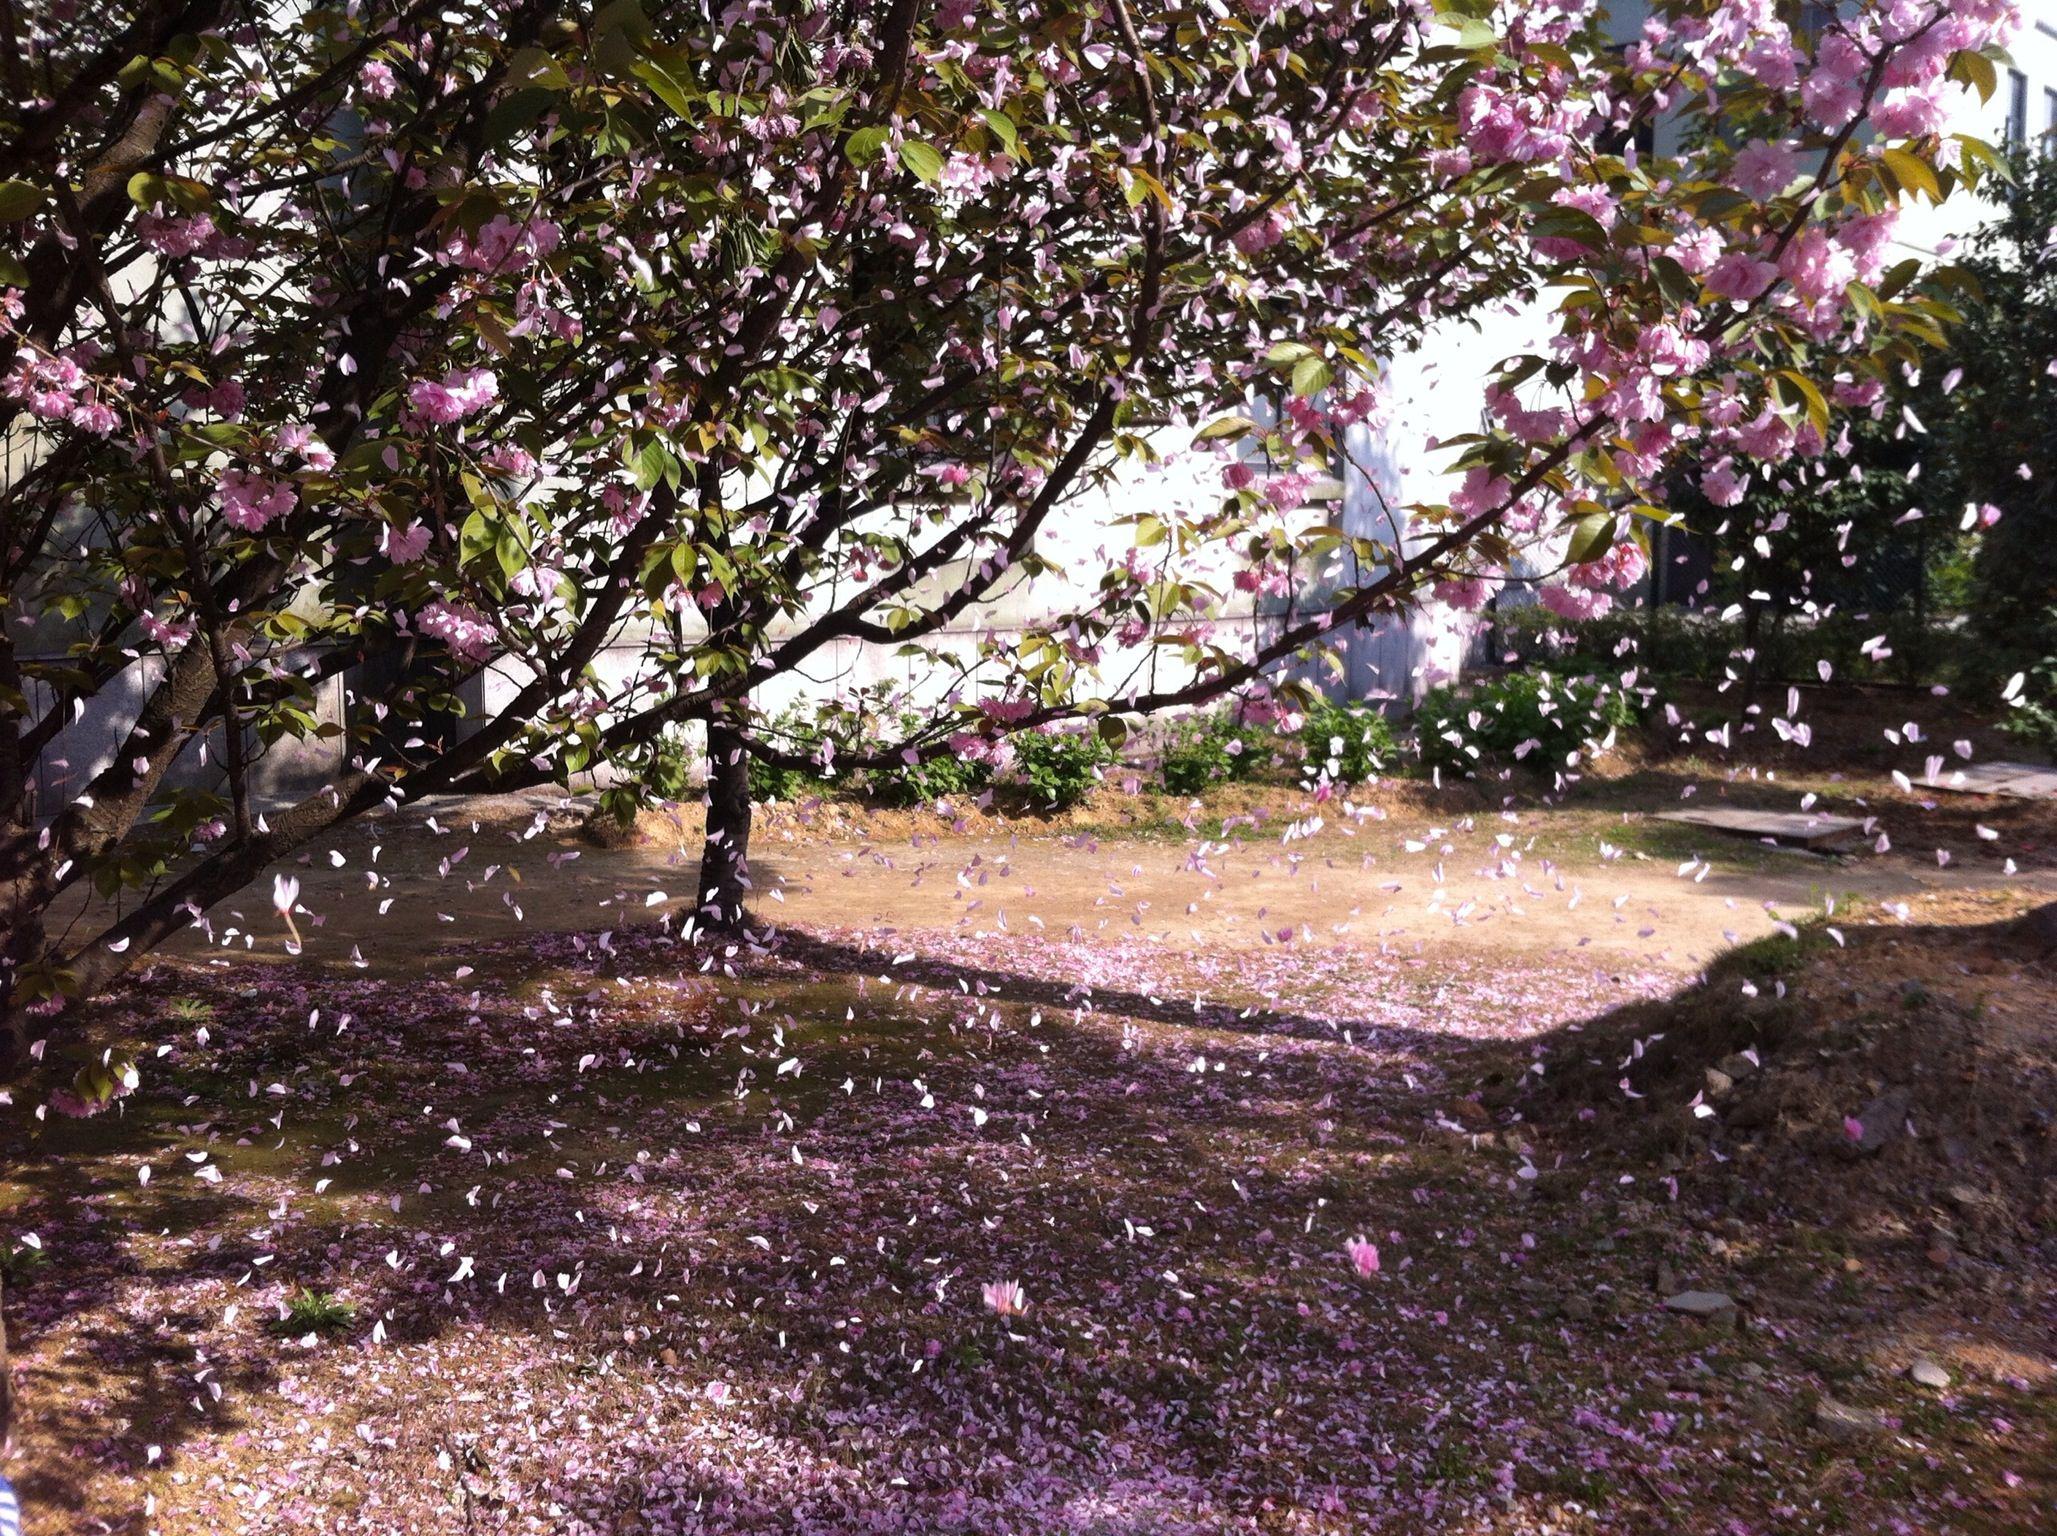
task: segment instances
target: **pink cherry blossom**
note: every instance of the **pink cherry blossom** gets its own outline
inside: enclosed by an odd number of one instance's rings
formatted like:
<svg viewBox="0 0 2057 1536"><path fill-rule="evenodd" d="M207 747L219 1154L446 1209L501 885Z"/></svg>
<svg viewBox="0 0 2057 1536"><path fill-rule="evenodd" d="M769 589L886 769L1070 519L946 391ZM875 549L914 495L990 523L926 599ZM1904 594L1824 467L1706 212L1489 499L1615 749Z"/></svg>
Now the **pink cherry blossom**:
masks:
<svg viewBox="0 0 2057 1536"><path fill-rule="evenodd" d="M1764 202L1786 189L1799 173L1800 163L1797 151L1788 143L1771 144L1762 139L1755 139L1737 155L1731 170L1731 184L1754 199Z"/></svg>
<svg viewBox="0 0 2057 1536"><path fill-rule="evenodd" d="M416 628L424 635L443 641L457 657L466 662L477 663L489 658L498 642L498 631L479 611L464 603L438 599L424 608L416 618Z"/></svg>
<svg viewBox="0 0 2057 1536"><path fill-rule="evenodd" d="M497 377L482 367L449 372L440 381L418 380L409 387L408 402L423 419L437 425L453 424L477 413L499 396Z"/></svg>
<svg viewBox="0 0 2057 1536"><path fill-rule="evenodd" d="M223 518L232 526L247 531L259 531L292 509L298 503L298 494L290 482L270 478L256 472L232 469L223 473L217 486Z"/></svg>
<svg viewBox="0 0 2057 1536"><path fill-rule="evenodd" d="M1002 1318L1022 1315L1027 1310L1028 1302L1025 1291L1016 1280L1004 1280L985 1284L982 1289L982 1295L985 1305Z"/></svg>
<svg viewBox="0 0 2057 1536"><path fill-rule="evenodd" d="M1704 280L1708 289L1718 296L1741 302L1752 301L1765 293L1778 278L1780 268L1773 263L1761 260L1740 251L1730 251L1715 262L1706 274Z"/></svg>
<svg viewBox="0 0 2057 1536"><path fill-rule="evenodd" d="M396 564L407 564L420 559L431 541L431 531L417 518L403 528L392 524L383 525L380 537L380 552Z"/></svg>
<svg viewBox="0 0 2057 1536"><path fill-rule="evenodd" d="M1748 488L1749 476L1739 473L1733 456L1723 456L1704 469L1700 478L1700 490L1710 503L1719 507L1731 507L1740 503Z"/></svg>

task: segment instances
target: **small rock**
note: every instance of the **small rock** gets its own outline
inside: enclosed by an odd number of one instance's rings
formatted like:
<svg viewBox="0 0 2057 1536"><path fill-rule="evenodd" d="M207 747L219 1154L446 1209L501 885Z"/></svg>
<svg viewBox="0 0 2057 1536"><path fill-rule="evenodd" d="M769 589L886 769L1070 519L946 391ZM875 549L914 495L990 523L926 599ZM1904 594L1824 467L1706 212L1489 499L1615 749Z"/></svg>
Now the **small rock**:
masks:
<svg viewBox="0 0 2057 1536"><path fill-rule="evenodd" d="M1574 1294L1561 1298L1558 1305L1559 1314L1568 1321L1581 1322L1591 1319L1595 1310L1594 1302L1587 1296Z"/></svg>
<svg viewBox="0 0 2057 1536"><path fill-rule="evenodd" d="M1960 1183L1949 1186L1945 1193L1945 1198L1954 1206L1960 1210L1974 1210L1986 1204L1988 1198L1983 1192L1967 1184Z"/></svg>
<svg viewBox="0 0 2057 1536"><path fill-rule="evenodd" d="M1881 1415L1874 1411L1842 1403L1824 1395L1813 1410L1812 1420L1817 1429L1834 1439L1851 1441L1886 1432L1889 1427Z"/></svg>
<svg viewBox="0 0 2057 1536"><path fill-rule="evenodd" d="M669 1347L663 1347L659 1353L659 1360L666 1368L676 1368L679 1363L679 1358L675 1350Z"/></svg>
<svg viewBox="0 0 2057 1536"><path fill-rule="evenodd" d="M1895 1089L1883 1093L1869 1102L1857 1116L1861 1129L1855 1142L1855 1150L1862 1155L1873 1155L1881 1151L1888 1142L1902 1134L1910 1105L1909 1095L1903 1090Z"/></svg>
<svg viewBox="0 0 2057 1536"><path fill-rule="evenodd" d="M1715 1067L1708 1067L1703 1070L1703 1076L1707 1091L1711 1095L1719 1097L1732 1090L1735 1081L1730 1075Z"/></svg>
<svg viewBox="0 0 2057 1536"><path fill-rule="evenodd" d="M1946 1369L1932 1359L1921 1357L1914 1361L1908 1371L1908 1377L1918 1385L1938 1390L1947 1389L1951 1384L1952 1378Z"/></svg>
<svg viewBox="0 0 2057 1536"><path fill-rule="evenodd" d="M1737 1308L1733 1299L1725 1293L1700 1290L1688 1290L1666 1297L1662 1305L1668 1310L1705 1319L1712 1319L1723 1313L1733 1314Z"/></svg>
<svg viewBox="0 0 2057 1536"><path fill-rule="evenodd" d="M1756 1064L1748 1057L1740 1053L1732 1053L1717 1062L1714 1069L1732 1082L1739 1082L1755 1073L1758 1069Z"/></svg>

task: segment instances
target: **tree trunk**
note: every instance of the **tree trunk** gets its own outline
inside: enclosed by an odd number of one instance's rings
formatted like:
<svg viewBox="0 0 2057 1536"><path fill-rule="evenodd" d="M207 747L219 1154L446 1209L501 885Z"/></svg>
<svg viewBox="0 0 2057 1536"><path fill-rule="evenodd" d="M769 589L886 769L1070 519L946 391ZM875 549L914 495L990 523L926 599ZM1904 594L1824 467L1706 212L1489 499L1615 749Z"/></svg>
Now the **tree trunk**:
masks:
<svg viewBox="0 0 2057 1536"><path fill-rule="evenodd" d="M10 1441L14 1410L14 1402L11 1358L8 1347L4 1311L4 1279L0 1279L0 1458L6 1455Z"/></svg>
<svg viewBox="0 0 2057 1536"><path fill-rule="evenodd" d="M739 732L717 719L709 721L706 799L706 832L699 880L698 917L704 931L734 935L745 927L748 879L748 849L752 818L747 751Z"/></svg>
<svg viewBox="0 0 2057 1536"><path fill-rule="evenodd" d="M13 892L0 887L0 968L0 1083L7 1080L24 1066L29 1048L28 1017L20 1002L20 973L42 958L46 929L40 911L17 910Z"/></svg>
<svg viewBox="0 0 2057 1536"><path fill-rule="evenodd" d="M12 724L0 726L7 738L0 742L0 1081L4 1081L22 1066L28 1044L27 1021L20 1004L20 980L23 973L43 958L46 930L43 913L48 900L47 879L39 877L36 836L30 813L25 756Z"/></svg>
<svg viewBox="0 0 2057 1536"><path fill-rule="evenodd" d="M1762 654L1762 607L1754 601L1746 601L1745 607L1743 636L1746 659L1738 708L1739 718L1746 717L1749 706L1755 703L1760 685Z"/></svg>

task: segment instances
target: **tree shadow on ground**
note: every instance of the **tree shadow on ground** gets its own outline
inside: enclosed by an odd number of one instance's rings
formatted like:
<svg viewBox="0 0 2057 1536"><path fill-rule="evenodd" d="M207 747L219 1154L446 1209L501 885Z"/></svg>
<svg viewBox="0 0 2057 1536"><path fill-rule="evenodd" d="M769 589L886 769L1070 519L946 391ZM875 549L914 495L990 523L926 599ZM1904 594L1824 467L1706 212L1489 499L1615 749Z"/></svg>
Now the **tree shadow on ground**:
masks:
<svg viewBox="0 0 2057 1536"><path fill-rule="evenodd" d="M1049 1474L1057 1523L1023 1528L1110 1533L1224 1529L1271 1472L1271 1425L1288 1422L1299 1476L1449 1498L1413 1529L1468 1529L1514 1423L1538 1426L1522 1453L1522 1497L1562 1496L1578 1484L1568 1411L1586 1389L1549 1298L1496 1275L1524 1227L1622 1225L1593 1199L1618 1173L1719 1151L1758 1185L1790 1215L1831 1199L1863 1227L1851 1246L1881 1261L1895 1240L1884 1217L1930 1186L1930 1139L1901 1136L1851 1162L1830 1102L1864 1078L1905 1069L1924 1106L1962 1062L1938 1044L2047 991L2048 973L1987 929L1866 922L1745 947L1675 998L1631 1004L1509 1044L1304 1011L1243 1010L920 956L794 931L726 977L698 972L706 952L648 933L537 954L534 977L481 959L492 985L365 983L340 1003L366 1022L334 1035L306 1028L307 996L281 980L248 997L223 978L173 974L142 984L144 1000L200 991L216 1011L213 1041L129 1117L55 1132L17 1176L60 1251L10 1304L28 1355L32 1508L96 1512L118 1530L143 1528L123 1502L145 1442L198 1473L293 1373L358 1372L433 1344L491 1380L499 1355L582 1353L616 1363L558 1383L586 1414L627 1424L658 1402L662 1430L567 1472L492 1445L489 1459L622 1531L794 1527L840 1498L880 1529L932 1529L968 1514L1004 1522L1010 1482ZM350 1291L360 1337L306 1352L255 1333L272 1275ZM793 988L879 975L919 990L817 1028L804 1073L782 1078L772 1025L810 1011ZM417 1389L418 1444L362 1452L428 1487L456 1436L513 1434L492 1402L467 1409ZM2011 1200L2035 1167L1993 1162L2050 1080L2048 1055L1980 1107L1979 1137L1958 1164ZM1450 1296L1484 1297L1497 1350L1534 1352L1527 1376L1452 1376L1450 1332L1410 1320ZM1625 1294L1662 1245L1639 1214L1619 1256L1553 1255L1552 1293L1597 1282ZM1666 1380L1701 1343L1651 1331L1644 1302L1605 1358L1609 1372ZM1349 1231L1370 1231L1418 1266L1368 1310L1335 1247ZM965 1001L1054 1014L1010 1056L962 1023ZM1764 1064L1704 1122L1685 1109L1707 1066L1749 1047ZM962 1505L949 1476L913 1463L904 1489L864 1473L893 1457L896 1436L940 1465L954 1437L972 1451ZM226 1183L132 1182L136 1161L172 1166L207 1125ZM1013 1276L1036 1293L1022 1342L960 1297ZM1112 1404L1093 1470L1028 1449ZM940 1107L832 1086L871 1067L918 1080ZM700 1310L651 1314L657 1256L691 1272L675 1284ZM1444 1074L1480 1085L1490 1118L1450 1125ZM850 1332L853 1317L875 1336L936 1343L926 1371ZM857 1290L830 1261L900 1233ZM700 1389L717 1374L737 1386L742 1418L709 1420ZM1193 1028L1248 1043L1195 1072ZM352 1375L326 1375L351 1416L383 1403ZM228 1400L189 1413L203 1349ZM2020 1068L2049 1036L1980 1043ZM1612 1502L1662 1520L1666 1507L1624 1480ZM1530 1156L1545 1167L1528 1202L1501 1202ZM1768 1120L1737 1126L1735 1112L1775 1087ZM220 1302L242 1293L251 1322L225 1330ZM1395 1464L1343 1449L1376 1430ZM1168 1282L1162 1244L1175 1234L1191 1251ZM1963 1221L1967 1254L2006 1237ZM1293 1234L1318 1209L1324 1236L1304 1251ZM1125 1018L1161 1027L1138 1041L1117 1032ZM1485 1232L1475 1261L1448 1234ZM1435 1067L1426 1088L1404 1087L1403 1069ZM384 1351L360 1336L374 1319L387 1325ZM1268 1038L1339 1049L1266 1051Z"/></svg>

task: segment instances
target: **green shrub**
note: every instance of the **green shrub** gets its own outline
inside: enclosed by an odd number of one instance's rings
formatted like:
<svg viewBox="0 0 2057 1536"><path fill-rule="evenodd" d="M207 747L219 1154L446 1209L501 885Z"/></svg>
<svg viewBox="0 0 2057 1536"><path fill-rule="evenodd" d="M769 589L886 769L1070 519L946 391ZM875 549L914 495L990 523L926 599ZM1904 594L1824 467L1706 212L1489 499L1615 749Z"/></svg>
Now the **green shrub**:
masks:
<svg viewBox="0 0 2057 1536"><path fill-rule="evenodd" d="M1197 794L1213 783L1249 780L1275 761L1275 749L1264 733L1240 724L1226 711L1192 716L1175 724L1167 735L1160 759L1160 774L1166 791L1181 795Z"/></svg>
<svg viewBox="0 0 2057 1536"><path fill-rule="evenodd" d="M1114 761L1115 751L1092 730L1067 731L1027 731L1010 738L1015 756L1013 774L1024 788L1033 807L1040 810L1064 810L1083 802L1099 780L1099 770Z"/></svg>
<svg viewBox="0 0 2057 1536"><path fill-rule="evenodd" d="M1540 670L1514 673L1474 686L1466 696L1447 686L1432 690L1421 702L1417 715L1418 746L1426 766L1468 772L1482 765L1525 764L1543 770L1561 769L1572 752L1587 752L1612 732L1635 724L1635 704L1616 687L1587 678L1565 679Z"/></svg>
<svg viewBox="0 0 2057 1536"><path fill-rule="evenodd" d="M749 764L750 797L757 802L775 801L790 802L818 792L824 785L819 776L802 769L772 763L753 756Z"/></svg>
<svg viewBox="0 0 2057 1536"><path fill-rule="evenodd" d="M1323 699L1308 710L1297 736L1303 750L1303 774L1310 783L1325 777L1332 783L1359 784L1379 775L1396 756L1397 744L1390 725L1383 713L1374 706L1342 703Z"/></svg>
<svg viewBox="0 0 2057 1536"><path fill-rule="evenodd" d="M811 770L774 764L752 753L747 767L752 801L793 801L821 791L823 782L820 774ZM787 752L812 754L818 751L826 735L818 716L805 715L797 704L762 724L759 731L768 742Z"/></svg>
<svg viewBox="0 0 2057 1536"><path fill-rule="evenodd" d="M1633 669L1645 680L1717 681L1746 674L1751 646L1741 619L1672 607L1619 609L1594 620L1565 620L1537 604L1495 613L1484 649L1492 665L1528 670L1540 666L1568 676L1591 675L1612 680ZM1970 661L1957 620L1905 613L1835 613L1819 618L1765 618L1754 643L1758 677L1763 684L1820 682L1819 663L1827 661L1837 682L1948 683L1955 686L1967 680L1960 674ZM1883 652L1870 644L1883 636Z"/></svg>
<svg viewBox="0 0 2057 1536"><path fill-rule="evenodd" d="M987 763L946 754L917 765L871 771L865 780L869 793L883 804L901 808L930 804L938 800L980 793L991 781L993 771Z"/></svg>
<svg viewBox="0 0 2057 1536"><path fill-rule="evenodd" d="M2043 643L2052 649L2025 669L2024 686L2001 720L2001 728L2009 734L2057 757L2057 608L2046 613L2040 626L2027 626L2032 630L2040 629Z"/></svg>

